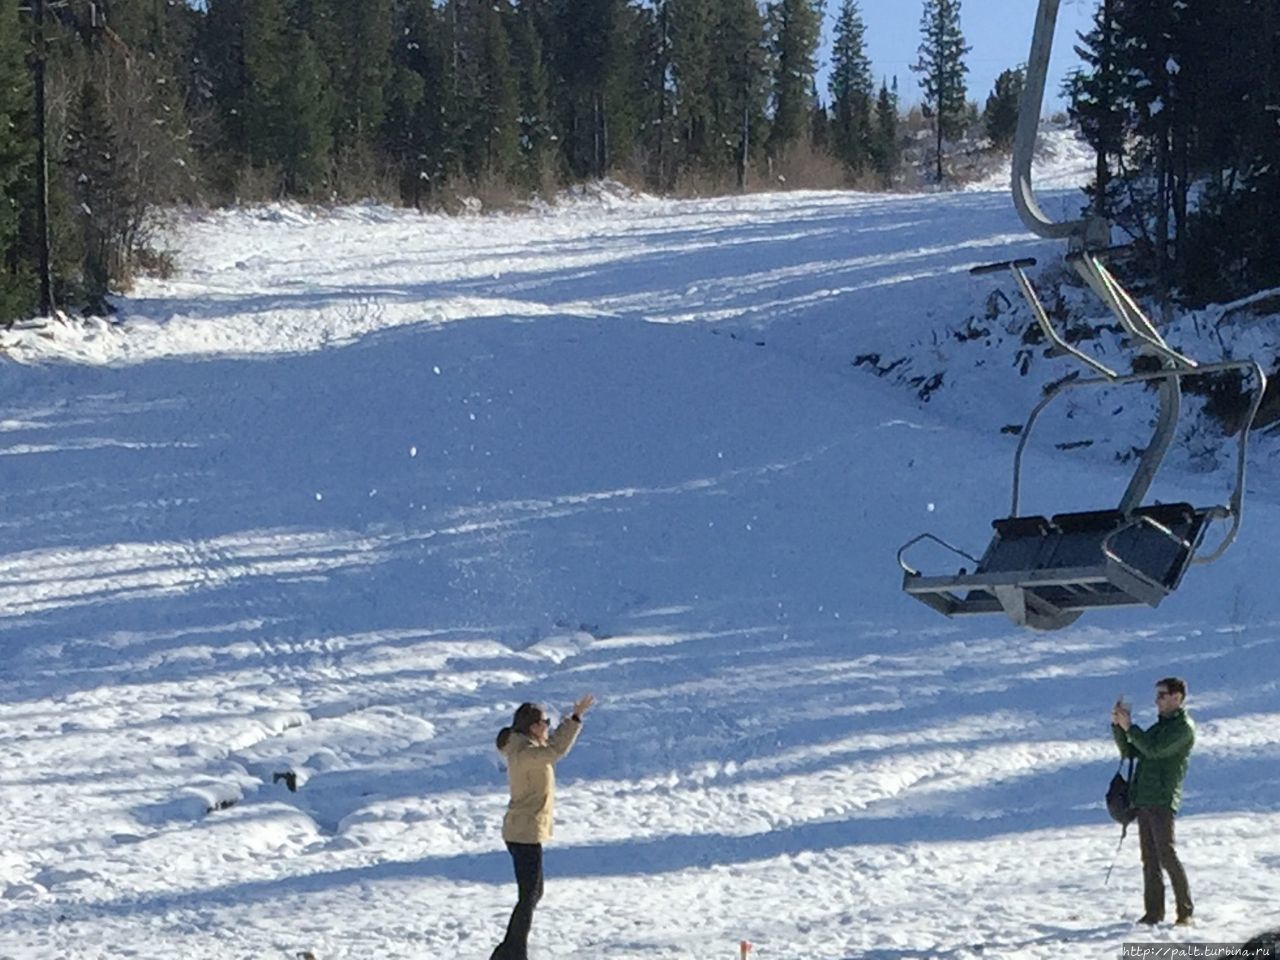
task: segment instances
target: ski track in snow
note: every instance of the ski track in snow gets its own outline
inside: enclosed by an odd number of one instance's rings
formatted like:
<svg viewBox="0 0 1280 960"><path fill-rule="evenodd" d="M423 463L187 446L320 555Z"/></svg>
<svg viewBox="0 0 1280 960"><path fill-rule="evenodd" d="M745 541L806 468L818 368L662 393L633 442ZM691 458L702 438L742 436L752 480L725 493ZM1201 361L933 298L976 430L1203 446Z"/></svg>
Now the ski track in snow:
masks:
<svg viewBox="0 0 1280 960"><path fill-rule="evenodd" d="M183 216L171 227L181 269L120 301L119 323L58 321L1 336L0 655L0 958L487 957L515 896L499 832L506 787L491 738L522 699L544 700L557 712L588 689L602 700L560 773L556 838L547 848L548 891L535 920L531 956L655 960L735 956L744 937L762 959L1115 956L1125 940L1185 941L1170 928L1136 931L1142 887L1134 837L1105 886L1117 836L1100 803L1115 762L1105 719L1115 695L1126 694L1149 723L1151 683L1170 672L1188 676L1200 731L1178 832L1197 902L1197 941L1238 941L1256 932L1280 897L1278 599L1267 574L1279 519L1269 436L1254 445L1248 520L1239 544L1156 610L1098 613L1057 634L1025 634L999 620L949 622L901 595L894 550L922 529L981 550L992 518L1006 512L1013 438L1001 433L1065 367L1042 363L1020 378L1013 356L1025 317L1001 312L977 349L952 335L1006 280L965 276L975 263L1057 252L1021 232L1001 182L980 190L923 196L794 193L684 202L600 195L521 215L445 219L370 206L320 212L285 206ZM1074 404L1053 429L1084 431L1095 445L1060 453L1048 439L1027 460L1037 503L1067 511L1128 479L1113 459L1148 414L1110 398ZM1230 460L1210 443L1161 482L1190 500L1221 495ZM852 361L910 357L905 377L946 374L928 403ZM1048 153L1047 185L1078 183L1090 160L1059 139ZM1045 198L1059 217L1077 201L1066 191ZM1239 342L1266 351L1261 334L1242 328Z"/></svg>

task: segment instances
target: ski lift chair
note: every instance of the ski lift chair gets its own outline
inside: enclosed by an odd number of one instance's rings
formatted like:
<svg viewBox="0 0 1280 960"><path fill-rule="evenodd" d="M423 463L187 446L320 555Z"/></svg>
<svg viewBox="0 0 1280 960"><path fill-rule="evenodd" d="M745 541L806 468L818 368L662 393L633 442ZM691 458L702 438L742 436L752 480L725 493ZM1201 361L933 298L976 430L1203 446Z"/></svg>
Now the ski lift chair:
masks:
<svg viewBox="0 0 1280 960"><path fill-rule="evenodd" d="M1067 257L1108 301L1132 339L1163 362L1162 369L1122 375L1067 343L1053 327L1025 272L1036 261L1025 259L974 268L975 275L1005 269L1011 271L1055 352L1073 357L1100 375L1058 382L1033 410L1022 430L1014 461L1011 515L992 521L993 536L980 559L927 532L910 540L897 551L905 592L949 617L1004 612L1014 623L1040 629L1065 628L1089 608L1155 605L1178 586L1190 564L1216 561L1236 537L1240 524L1248 435L1267 383L1262 369L1252 360L1200 364L1169 348L1101 261L1102 252L1084 252ZM1119 504L1112 508L1047 516L1019 514L1023 456L1040 413L1059 396L1072 390L1154 382L1159 386L1160 408L1154 433ZM1141 504L1174 438L1180 409L1182 379L1232 371L1252 382L1250 404L1240 432L1234 488L1227 504L1199 507L1186 503ZM931 541L968 562L955 573L926 575L906 560L906 552L921 541ZM1207 556L1198 555L1207 529L1214 520L1231 521L1220 544Z"/></svg>
<svg viewBox="0 0 1280 960"><path fill-rule="evenodd" d="M1015 135L1011 182L1014 207L1027 229L1042 238L1068 241L1068 261L1117 317L1138 354L1155 359L1159 369L1123 375L1066 342L1053 327L1025 272L1035 261L1027 258L976 268L974 274L1009 269L1054 352L1077 360L1095 376L1060 382L1047 393L1028 418L1015 455L1011 515L993 521L993 538L979 559L928 533L908 541L898 552L905 592L948 616L1004 612L1017 624L1051 630L1071 624L1088 608L1155 605L1177 587L1190 564L1216 561L1236 538L1240 525L1248 436L1267 383L1262 369L1252 360L1200 364L1168 347L1146 315L1101 262L1110 241L1111 227L1100 215L1059 222L1049 219L1038 204L1032 186L1032 164L1060 0L1039 0ZM1049 403L1069 390L1155 382L1160 403L1154 433L1119 504L1113 508L1048 516L1019 515L1022 456L1038 416ZM1142 502L1175 436L1184 378L1233 371L1252 383L1252 398L1241 428L1234 489L1226 504L1199 508L1186 503L1146 504ZM906 560L907 550L929 540L965 560L958 572L926 575ZM1216 520L1231 522L1219 545L1206 555L1199 555L1206 528Z"/></svg>

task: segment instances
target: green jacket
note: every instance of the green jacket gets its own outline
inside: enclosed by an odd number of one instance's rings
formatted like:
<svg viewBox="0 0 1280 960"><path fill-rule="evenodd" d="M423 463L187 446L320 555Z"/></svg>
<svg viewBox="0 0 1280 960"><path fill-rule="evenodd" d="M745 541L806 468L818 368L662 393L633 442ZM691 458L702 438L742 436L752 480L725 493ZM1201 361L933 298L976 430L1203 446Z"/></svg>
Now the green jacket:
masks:
<svg viewBox="0 0 1280 960"><path fill-rule="evenodd" d="M1163 806L1176 813L1180 805L1183 782L1187 771L1190 753L1195 741L1195 726L1183 707L1169 716L1162 716L1145 731L1133 724L1127 732L1117 725L1112 725L1113 736L1124 757L1136 757L1137 763L1130 789L1131 806Z"/></svg>

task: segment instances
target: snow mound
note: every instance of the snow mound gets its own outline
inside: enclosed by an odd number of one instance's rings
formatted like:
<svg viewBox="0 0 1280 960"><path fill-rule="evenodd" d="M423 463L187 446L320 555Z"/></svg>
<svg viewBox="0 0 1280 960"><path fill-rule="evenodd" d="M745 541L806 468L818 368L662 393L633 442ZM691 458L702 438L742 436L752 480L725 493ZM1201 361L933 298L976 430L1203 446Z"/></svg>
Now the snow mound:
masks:
<svg viewBox="0 0 1280 960"><path fill-rule="evenodd" d="M1046 126L1041 129L1032 168L1033 186L1038 190L1066 190L1085 187L1093 177L1095 161L1092 149L1073 128L1061 126ZM987 176L966 186L966 191L1001 191L1010 189L1010 161L1003 164Z"/></svg>

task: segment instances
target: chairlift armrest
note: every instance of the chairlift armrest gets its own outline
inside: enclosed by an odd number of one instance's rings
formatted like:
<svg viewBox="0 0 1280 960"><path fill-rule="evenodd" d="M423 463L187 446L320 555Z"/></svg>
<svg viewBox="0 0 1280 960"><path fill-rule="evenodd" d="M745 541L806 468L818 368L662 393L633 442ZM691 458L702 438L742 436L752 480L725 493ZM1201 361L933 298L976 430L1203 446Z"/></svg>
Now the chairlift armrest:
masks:
<svg viewBox="0 0 1280 960"><path fill-rule="evenodd" d="M920 576L921 572L907 564L904 559L904 554L906 550L915 544L923 540L930 540L940 545L950 551L972 562L976 566L981 563L977 558L932 534L922 533L901 546L897 553L897 560L904 573L913 576Z"/></svg>
<svg viewBox="0 0 1280 960"><path fill-rule="evenodd" d="M1102 539L1101 548L1107 558L1117 563L1128 565L1113 549L1112 543L1117 536L1123 532L1138 526L1145 525L1150 526L1171 540L1182 549L1191 550L1191 544L1177 534L1166 525L1148 516L1136 516L1128 522L1121 525Z"/></svg>

